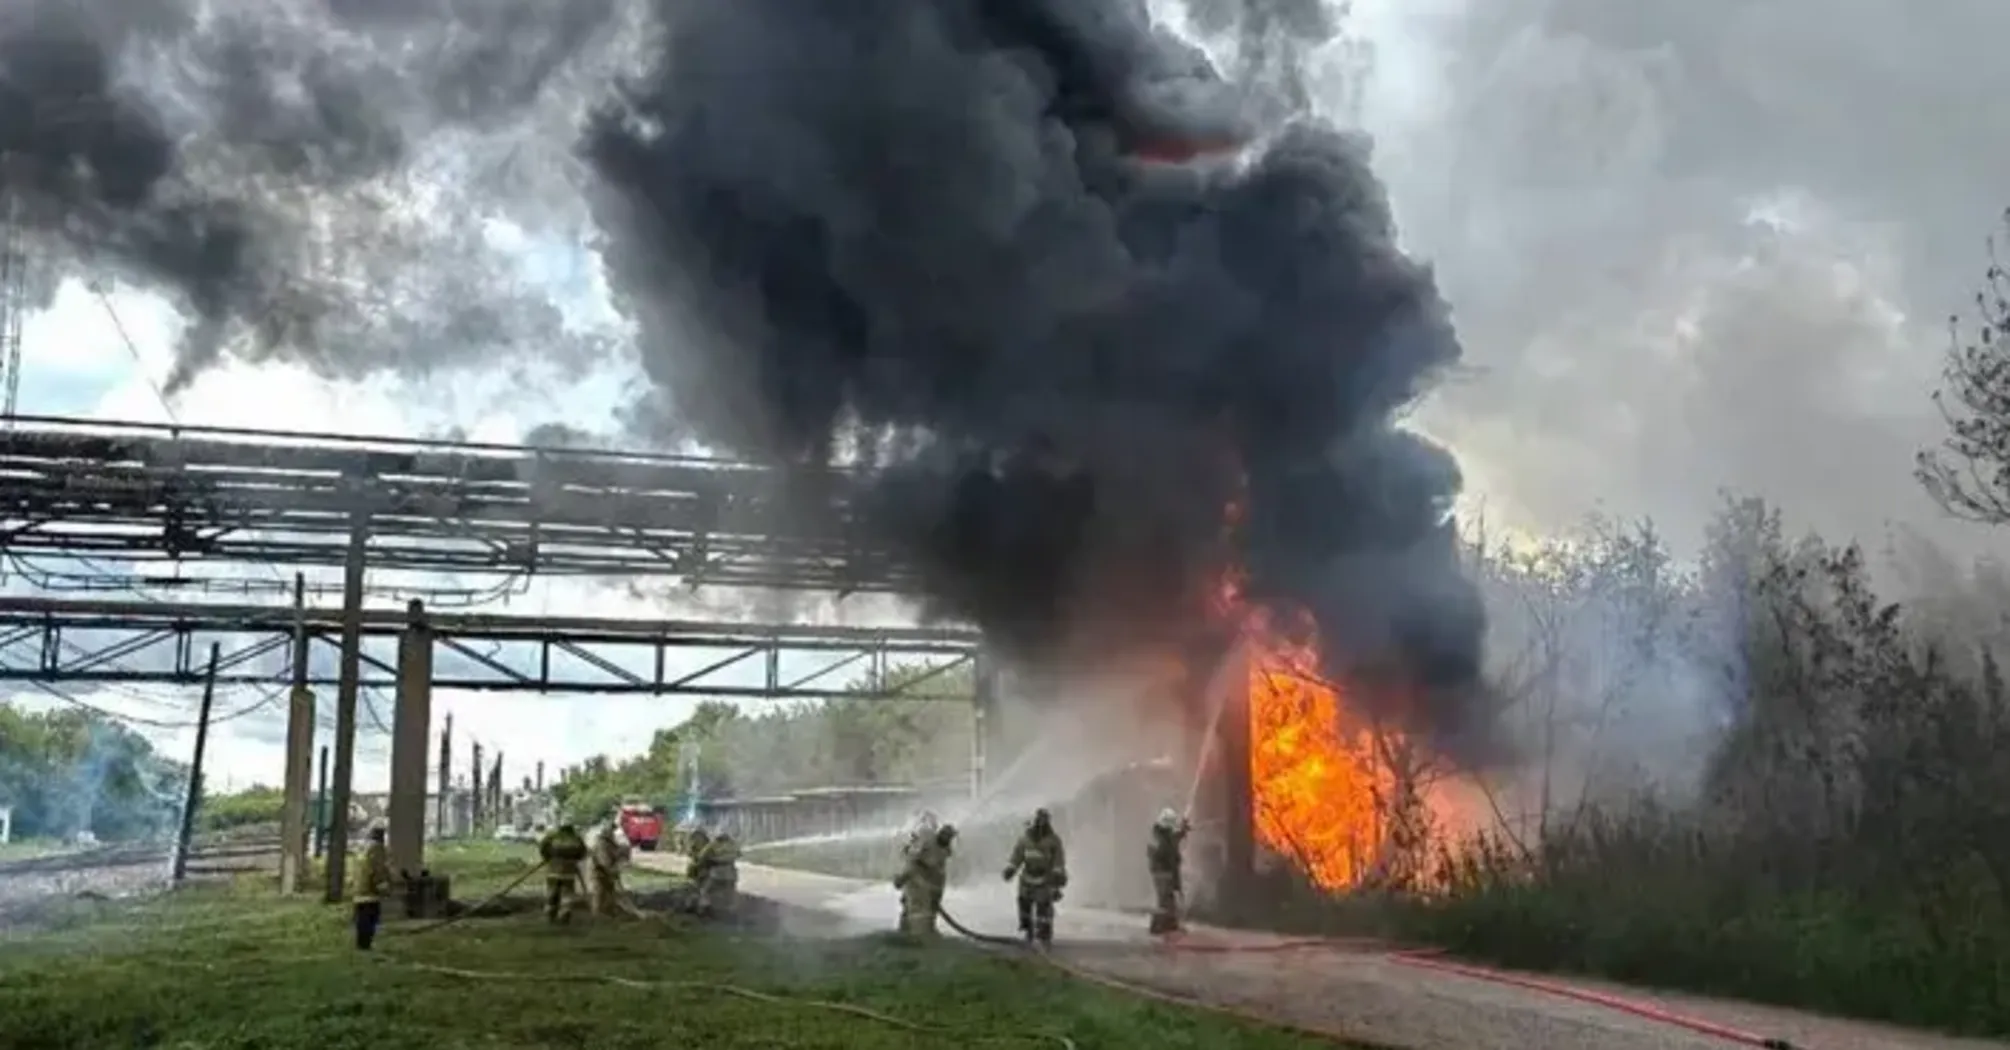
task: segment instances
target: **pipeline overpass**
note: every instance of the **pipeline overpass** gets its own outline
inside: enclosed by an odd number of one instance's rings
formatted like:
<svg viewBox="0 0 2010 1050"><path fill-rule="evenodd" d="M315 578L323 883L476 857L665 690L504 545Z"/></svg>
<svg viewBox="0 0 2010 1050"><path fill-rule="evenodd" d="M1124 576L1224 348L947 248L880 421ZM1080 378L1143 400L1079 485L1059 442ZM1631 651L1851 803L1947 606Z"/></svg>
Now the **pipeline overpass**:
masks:
<svg viewBox="0 0 2010 1050"><path fill-rule="evenodd" d="M911 593L916 574L891 553L862 542L851 502L857 480L840 470L796 473L698 457L17 416L0 434L0 557L60 557L120 568L97 578L101 587L137 586L156 574L211 566L342 567L341 608L309 608L298 576L292 606L0 597L0 682L205 681L213 648L218 681L291 681L281 883L296 890L304 867L317 684L336 691L331 841L346 842L360 689L373 684L394 690L390 837L394 865L420 868L433 688L787 698L874 694L971 703L981 727L996 680L969 630L842 628L459 614L366 607L367 574L384 569L498 576L653 577L700 587L749 587L842 593ZM327 858L327 898L341 898L345 867L340 849ZM959 696L957 669L968 669L975 686Z"/></svg>
<svg viewBox="0 0 2010 1050"><path fill-rule="evenodd" d="M0 437L0 552L84 556L135 564L256 562L297 566L344 566L360 556L370 568L449 572L672 577L696 585L743 586L849 592L912 592L915 581L907 566L855 538L851 500L856 481L842 470L797 474L722 460L682 456L107 422L18 415Z"/></svg>

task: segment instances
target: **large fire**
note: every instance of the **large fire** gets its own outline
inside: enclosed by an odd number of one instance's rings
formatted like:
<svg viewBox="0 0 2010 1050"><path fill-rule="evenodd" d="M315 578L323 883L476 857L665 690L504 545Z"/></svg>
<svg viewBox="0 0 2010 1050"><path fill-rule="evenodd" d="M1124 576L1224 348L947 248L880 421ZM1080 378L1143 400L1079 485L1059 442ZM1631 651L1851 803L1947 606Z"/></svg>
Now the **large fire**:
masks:
<svg viewBox="0 0 2010 1050"><path fill-rule="evenodd" d="M1294 641L1276 627L1269 614L1244 602L1242 573L1230 571L1212 596L1215 616L1242 625L1248 672L1249 762L1254 831L1258 844L1296 862L1318 886L1334 891L1359 886L1374 875L1387 839L1387 813L1397 785L1373 730L1345 708L1342 692L1323 675L1315 631L1299 630ZM1231 532L1240 524L1244 505L1238 498L1225 509L1224 528Z"/></svg>
<svg viewBox="0 0 2010 1050"><path fill-rule="evenodd" d="M1321 888L1342 889L1359 885L1373 874L1386 838L1385 810L1395 793L1394 777L1379 756L1374 732L1348 716L1340 691L1321 677L1315 650L1278 641L1264 632L1251 632L1249 654L1250 771L1255 835L1261 845L1296 861Z"/></svg>

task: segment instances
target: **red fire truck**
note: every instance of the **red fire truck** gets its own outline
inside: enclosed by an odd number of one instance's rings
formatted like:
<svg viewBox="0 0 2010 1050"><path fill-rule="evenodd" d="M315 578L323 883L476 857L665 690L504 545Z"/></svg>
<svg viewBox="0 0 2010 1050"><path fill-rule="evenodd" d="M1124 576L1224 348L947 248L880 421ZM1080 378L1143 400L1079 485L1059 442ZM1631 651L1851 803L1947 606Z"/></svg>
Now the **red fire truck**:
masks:
<svg viewBox="0 0 2010 1050"><path fill-rule="evenodd" d="M617 815L618 825L624 837L634 849L645 851L655 851L662 838L664 826L663 816L653 807L640 801L626 801L620 805Z"/></svg>

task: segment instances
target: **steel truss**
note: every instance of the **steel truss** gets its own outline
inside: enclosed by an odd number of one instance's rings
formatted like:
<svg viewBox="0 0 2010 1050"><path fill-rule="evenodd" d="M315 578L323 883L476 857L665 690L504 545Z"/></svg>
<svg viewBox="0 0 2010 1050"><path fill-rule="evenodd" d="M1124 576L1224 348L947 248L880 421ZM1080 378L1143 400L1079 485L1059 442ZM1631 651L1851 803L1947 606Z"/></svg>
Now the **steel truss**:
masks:
<svg viewBox="0 0 2010 1050"><path fill-rule="evenodd" d="M341 566L353 531L362 526L372 568L435 571L672 576L697 584L895 592L915 590L912 574L892 557L849 539L851 479L839 471L802 476L713 459L576 450L102 422L24 415L0 435L0 552L98 557L129 562L234 561ZM823 532L802 528L809 521L825 523Z"/></svg>
<svg viewBox="0 0 2010 1050"><path fill-rule="evenodd" d="M423 616L435 642L434 688L485 691L660 695L799 700L865 696L970 702L972 684L962 673L974 669L977 635L954 630L735 625L713 623L428 613ZM286 679L297 630L310 641L308 684L333 687L342 625L339 611L248 606L0 598L0 681L196 684L204 680L209 644L220 643L219 684L269 684ZM403 611L372 609L363 612L362 687L389 688L396 685L395 641L410 625Z"/></svg>

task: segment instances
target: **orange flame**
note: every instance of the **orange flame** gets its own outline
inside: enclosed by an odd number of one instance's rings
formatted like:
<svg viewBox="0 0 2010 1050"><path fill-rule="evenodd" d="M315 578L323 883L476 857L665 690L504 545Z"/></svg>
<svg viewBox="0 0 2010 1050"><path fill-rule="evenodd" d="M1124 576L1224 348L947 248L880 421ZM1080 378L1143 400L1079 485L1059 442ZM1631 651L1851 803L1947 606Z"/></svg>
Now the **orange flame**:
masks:
<svg viewBox="0 0 2010 1050"><path fill-rule="evenodd" d="M1372 876L1385 836L1385 808L1395 789L1394 778L1376 753L1374 733L1364 728L1349 728L1341 692L1318 675L1316 653L1308 647L1293 647L1259 636L1253 637L1249 668L1250 768L1255 833L1259 844L1297 861L1314 883L1330 891L1357 886Z"/></svg>
<svg viewBox="0 0 2010 1050"><path fill-rule="evenodd" d="M1266 613L1243 600L1244 573L1233 568L1222 577L1210 603L1216 616L1243 624L1248 654L1249 761L1254 828L1258 844L1295 861L1321 889L1340 890L1359 886L1374 875L1387 834L1386 807L1396 792L1396 778L1377 750L1375 732L1349 716L1341 690L1322 676L1316 633L1308 628L1295 633L1306 641L1293 641L1276 628ZM1225 536L1240 525L1245 508L1239 496L1224 509Z"/></svg>

